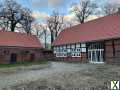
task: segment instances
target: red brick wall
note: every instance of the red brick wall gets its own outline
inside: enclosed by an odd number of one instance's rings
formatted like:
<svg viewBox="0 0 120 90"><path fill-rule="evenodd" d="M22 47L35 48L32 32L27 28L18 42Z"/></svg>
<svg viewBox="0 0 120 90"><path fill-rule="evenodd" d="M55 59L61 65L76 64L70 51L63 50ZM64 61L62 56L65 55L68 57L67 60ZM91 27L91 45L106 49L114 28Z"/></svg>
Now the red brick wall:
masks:
<svg viewBox="0 0 120 90"><path fill-rule="evenodd" d="M13 53L17 54L17 62L27 61L31 61L30 58L31 56L29 55L34 53L35 57L33 61L43 60L44 58L44 57L41 50L40 49L28 48L13 47L11 47L13 48L9 47L0 47L0 64L10 63L11 54ZM26 51L30 52L26 54L22 53L24 52Z"/></svg>
<svg viewBox="0 0 120 90"><path fill-rule="evenodd" d="M106 41L105 46L105 56L106 58L113 57L113 48L112 41Z"/></svg>
<svg viewBox="0 0 120 90"><path fill-rule="evenodd" d="M115 39L117 40L110 40L105 42L105 59L107 63L114 64L120 64L120 39ZM114 45L113 46L113 44L114 44Z"/></svg>

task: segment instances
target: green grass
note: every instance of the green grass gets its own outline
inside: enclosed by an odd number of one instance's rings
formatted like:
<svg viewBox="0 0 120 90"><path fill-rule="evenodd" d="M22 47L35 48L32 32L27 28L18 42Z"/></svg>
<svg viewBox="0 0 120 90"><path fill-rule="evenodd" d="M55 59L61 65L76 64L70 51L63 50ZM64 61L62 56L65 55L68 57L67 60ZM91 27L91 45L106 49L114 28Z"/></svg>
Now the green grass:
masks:
<svg viewBox="0 0 120 90"><path fill-rule="evenodd" d="M0 64L0 68L7 68L12 67L25 66L38 65L43 64L47 64L49 62L46 60L41 60L43 61L30 62L18 62L14 64Z"/></svg>

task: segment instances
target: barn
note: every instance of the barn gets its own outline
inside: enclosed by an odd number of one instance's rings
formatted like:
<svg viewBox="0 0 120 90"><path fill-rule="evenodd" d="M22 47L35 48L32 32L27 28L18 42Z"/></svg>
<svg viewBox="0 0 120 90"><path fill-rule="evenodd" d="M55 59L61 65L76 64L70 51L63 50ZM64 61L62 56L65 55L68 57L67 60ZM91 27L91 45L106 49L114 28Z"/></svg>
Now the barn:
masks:
<svg viewBox="0 0 120 90"><path fill-rule="evenodd" d="M40 42L37 38L36 36L23 33L12 32L4 31L1 30L0 33L0 64L16 63L17 62L31 61L35 61L42 60L43 56L42 51L41 51L43 47L42 46Z"/></svg>
<svg viewBox="0 0 120 90"><path fill-rule="evenodd" d="M53 42L54 54L57 60L66 61L78 61L86 63L86 62L95 63L107 63L116 64L120 64L120 14L118 13L117 13L110 15L106 16L81 24L68 28L62 31L56 40Z"/></svg>

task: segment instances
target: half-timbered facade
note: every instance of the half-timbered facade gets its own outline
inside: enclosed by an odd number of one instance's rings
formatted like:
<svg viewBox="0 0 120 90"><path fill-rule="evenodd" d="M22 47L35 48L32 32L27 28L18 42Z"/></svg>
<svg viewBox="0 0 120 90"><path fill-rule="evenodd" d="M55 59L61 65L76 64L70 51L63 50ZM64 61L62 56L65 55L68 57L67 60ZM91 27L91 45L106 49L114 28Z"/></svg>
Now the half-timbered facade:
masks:
<svg viewBox="0 0 120 90"><path fill-rule="evenodd" d="M68 28L61 32L57 39L53 42L54 52L55 57L56 55L56 60L75 61L87 62L96 63L105 63L103 62L110 63L115 63L120 64L120 15L119 13L115 13L117 14L110 15L94 20L87 22L86 23L77 25L70 28Z"/></svg>

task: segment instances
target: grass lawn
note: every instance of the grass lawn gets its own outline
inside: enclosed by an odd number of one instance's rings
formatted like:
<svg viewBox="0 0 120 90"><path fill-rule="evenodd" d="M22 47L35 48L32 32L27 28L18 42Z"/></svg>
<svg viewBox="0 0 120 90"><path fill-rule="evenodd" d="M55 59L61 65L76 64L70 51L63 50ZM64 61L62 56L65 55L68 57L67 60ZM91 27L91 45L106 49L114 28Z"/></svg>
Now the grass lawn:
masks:
<svg viewBox="0 0 120 90"><path fill-rule="evenodd" d="M14 64L0 64L0 68L7 68L12 67L25 66L38 65L43 64L47 64L49 62L46 60L41 60L43 61L31 62L18 62Z"/></svg>

